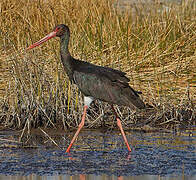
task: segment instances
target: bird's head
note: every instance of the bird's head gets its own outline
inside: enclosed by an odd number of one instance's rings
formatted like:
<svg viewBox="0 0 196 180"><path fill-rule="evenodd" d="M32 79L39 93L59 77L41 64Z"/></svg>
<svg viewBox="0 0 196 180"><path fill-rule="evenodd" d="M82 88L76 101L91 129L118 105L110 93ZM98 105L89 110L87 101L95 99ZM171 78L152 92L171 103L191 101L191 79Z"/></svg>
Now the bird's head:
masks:
<svg viewBox="0 0 196 180"><path fill-rule="evenodd" d="M43 38L37 42L28 47L27 50L28 50L40 45L45 42L54 37L60 37L66 34L68 34L69 36L70 32L68 26L64 25L65 24L61 24L56 26L55 27L52 32L47 35Z"/></svg>
<svg viewBox="0 0 196 180"><path fill-rule="evenodd" d="M70 32L68 26L64 25L65 24L61 24L56 26L55 27L53 30L53 32L56 32L56 36L59 37L63 36L64 34L68 34L69 36Z"/></svg>

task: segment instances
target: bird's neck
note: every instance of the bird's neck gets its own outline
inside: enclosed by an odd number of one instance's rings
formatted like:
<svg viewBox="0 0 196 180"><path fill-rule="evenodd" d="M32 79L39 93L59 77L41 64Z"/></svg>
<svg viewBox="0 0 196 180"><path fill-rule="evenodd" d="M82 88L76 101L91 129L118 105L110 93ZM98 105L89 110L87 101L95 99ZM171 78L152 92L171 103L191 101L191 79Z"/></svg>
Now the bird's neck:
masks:
<svg viewBox="0 0 196 180"><path fill-rule="evenodd" d="M60 49L61 53L68 54L69 54L69 48L68 50L69 40L69 36L70 35L66 34L60 37Z"/></svg>
<svg viewBox="0 0 196 180"><path fill-rule="evenodd" d="M70 80L72 80L73 76L72 78L73 74L73 60L74 60L72 56L70 55L68 47L69 43L69 35L67 34L63 35L65 36L61 36L60 41L60 49L61 61L68 76L69 76Z"/></svg>

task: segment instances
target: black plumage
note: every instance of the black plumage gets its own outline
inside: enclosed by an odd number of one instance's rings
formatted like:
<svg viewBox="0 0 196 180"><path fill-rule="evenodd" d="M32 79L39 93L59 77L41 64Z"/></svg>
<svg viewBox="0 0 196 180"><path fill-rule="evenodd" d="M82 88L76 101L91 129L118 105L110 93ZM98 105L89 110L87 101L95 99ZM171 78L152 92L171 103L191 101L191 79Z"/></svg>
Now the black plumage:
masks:
<svg viewBox="0 0 196 180"><path fill-rule="evenodd" d="M54 31L59 28L62 28L62 30L58 31L56 36L59 36L61 40L60 46L61 60L66 72L70 79L72 81L76 84L82 93L86 96L90 96L100 100L114 104L132 107L133 105L140 109L146 108L144 103L139 96L137 92L133 89L128 84L130 80L126 77L124 72L107 67L98 66L90 63L75 59L70 54L68 48L69 43L70 33L68 26L62 24L55 27Z"/></svg>
<svg viewBox="0 0 196 180"><path fill-rule="evenodd" d="M65 152L69 152L82 127L84 126L85 117L87 108L89 107L91 102L95 99L98 99L110 103L113 110L116 116L117 124L119 127L122 135L129 151L131 151L126 137L122 127L121 122L113 106L113 104L132 107L134 106L140 109L145 109L145 104L141 99L136 91L129 86L129 80L124 72L107 67L98 66L93 64L76 59L71 56L68 48L70 35L70 31L67 25L61 24L56 26L52 32L37 42L27 48L27 49L31 49L56 36L60 38L60 49L61 61L66 72L70 80L77 85L79 89L84 95L84 110L81 123L80 124L77 131L74 136L69 146Z"/></svg>
<svg viewBox="0 0 196 180"><path fill-rule="evenodd" d="M135 106L140 109L141 109L145 108L145 104L143 102L140 98L137 92L129 86L129 80L126 76L125 77L126 73L106 67L97 66L93 64L73 59L73 80L80 90L85 96L91 96L95 98L103 101L108 102L111 104L116 104L130 107L134 105Z"/></svg>

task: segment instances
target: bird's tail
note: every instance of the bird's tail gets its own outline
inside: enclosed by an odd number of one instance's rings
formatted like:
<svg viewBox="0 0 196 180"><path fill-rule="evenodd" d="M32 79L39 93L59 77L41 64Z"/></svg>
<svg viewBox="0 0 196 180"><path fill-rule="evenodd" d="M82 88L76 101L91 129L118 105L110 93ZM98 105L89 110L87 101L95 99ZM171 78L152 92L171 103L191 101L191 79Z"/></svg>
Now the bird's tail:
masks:
<svg viewBox="0 0 196 180"><path fill-rule="evenodd" d="M146 107L146 106L142 99L138 96L132 103L133 105L139 109L145 109Z"/></svg>
<svg viewBox="0 0 196 180"><path fill-rule="evenodd" d="M140 92L138 92L133 89L130 87L127 89L126 90L126 94L125 92L126 96L126 97L128 100L129 106L133 105L139 109L145 109L146 107L145 103L143 101L140 97L139 94L143 94Z"/></svg>

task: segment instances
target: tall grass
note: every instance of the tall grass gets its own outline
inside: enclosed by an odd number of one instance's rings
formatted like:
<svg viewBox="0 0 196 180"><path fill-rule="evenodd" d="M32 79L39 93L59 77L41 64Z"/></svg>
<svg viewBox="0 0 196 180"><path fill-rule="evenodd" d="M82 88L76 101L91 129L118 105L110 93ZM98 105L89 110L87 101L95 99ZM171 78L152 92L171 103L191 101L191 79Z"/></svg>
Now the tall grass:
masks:
<svg viewBox="0 0 196 180"><path fill-rule="evenodd" d="M81 95L76 86L72 86L64 72L59 59L59 41L51 40L40 47L28 52L25 51L26 47L49 33L55 25L62 23L66 24L70 27L71 33L70 51L74 57L100 65L109 66L124 71L131 80L130 85L138 91L142 91L144 100L155 107L154 111L137 113L127 108L119 107L119 112L125 124L133 125L140 124L144 120L155 127L174 128L185 128L195 124L196 74L195 75L196 59L196 5L194 0L185 1L181 4L167 4L168 8L164 9L163 4L151 4L152 7L138 6L122 12L117 9L113 0L64 0L60 1L54 0L1 0L0 5L1 16L0 21L0 45L1 49L0 62L2 80L0 82L1 104L0 121L3 128L8 127L28 129L39 126L59 128L58 127L68 128L77 126L80 120L83 102ZM87 126L92 128L106 126L112 126L113 122L106 121L113 118L108 105L97 101L89 111L87 121Z"/></svg>

